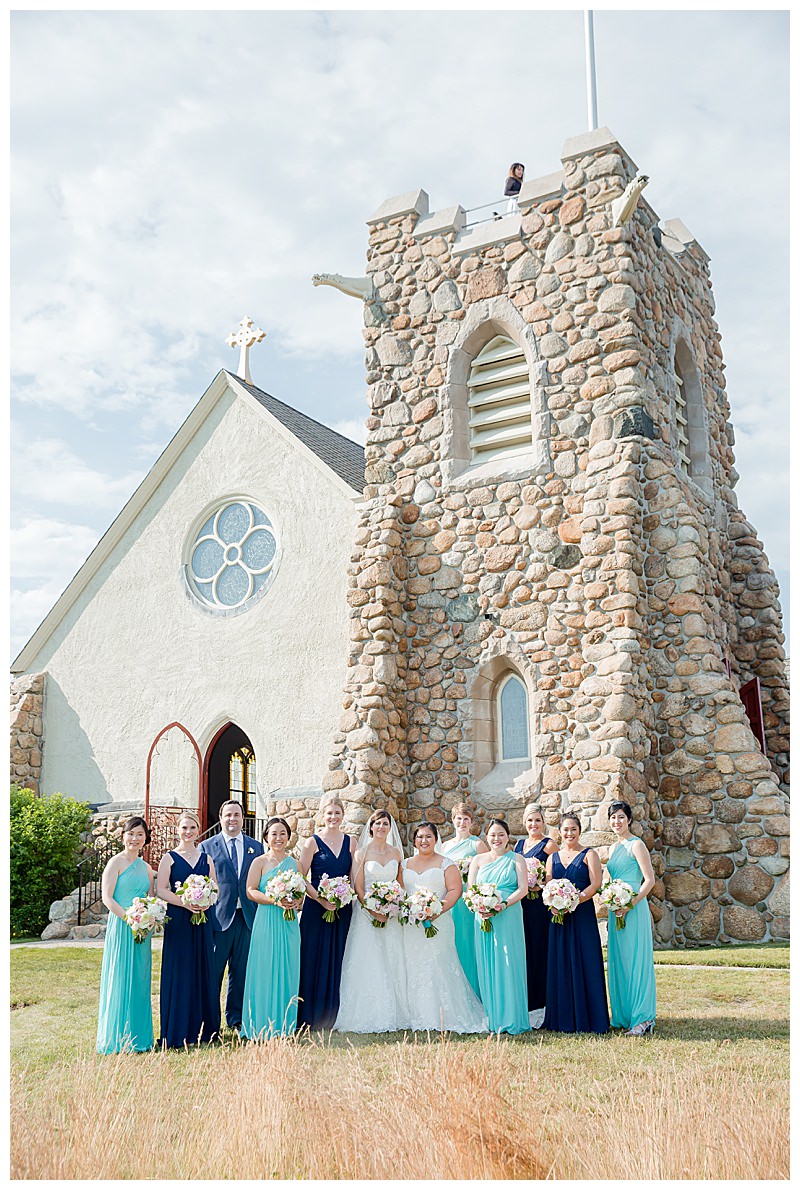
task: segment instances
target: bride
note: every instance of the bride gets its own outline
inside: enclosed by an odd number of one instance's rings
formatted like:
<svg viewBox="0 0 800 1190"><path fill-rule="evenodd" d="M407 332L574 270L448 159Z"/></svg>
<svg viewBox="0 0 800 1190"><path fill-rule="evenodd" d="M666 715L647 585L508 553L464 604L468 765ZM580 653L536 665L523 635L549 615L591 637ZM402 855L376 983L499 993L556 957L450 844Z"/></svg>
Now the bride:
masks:
<svg viewBox="0 0 800 1190"><path fill-rule="evenodd" d="M415 1030L447 1030L459 1033L487 1032L488 1027L485 1013L464 972L456 950L454 923L450 911L461 895L462 879L458 865L435 850L439 835L435 825L423 821L415 828L413 841L417 854L402 863L404 883L408 895L423 887L434 892L443 904L442 913L429 919L436 922L437 934L428 939L422 925L408 924L402 929L407 979L408 1026Z"/></svg>
<svg viewBox="0 0 800 1190"><path fill-rule="evenodd" d="M340 1007L334 1026L335 1031L360 1033L393 1032L408 1026L408 1009L406 999L406 970L402 934L403 928L397 920L367 910L362 904L374 882L398 880L402 884L401 864L403 857L401 842L397 827L387 810L375 810L360 836L353 863L354 885L361 907L355 906L344 952L340 990ZM383 928L374 928L372 918L386 923Z"/></svg>

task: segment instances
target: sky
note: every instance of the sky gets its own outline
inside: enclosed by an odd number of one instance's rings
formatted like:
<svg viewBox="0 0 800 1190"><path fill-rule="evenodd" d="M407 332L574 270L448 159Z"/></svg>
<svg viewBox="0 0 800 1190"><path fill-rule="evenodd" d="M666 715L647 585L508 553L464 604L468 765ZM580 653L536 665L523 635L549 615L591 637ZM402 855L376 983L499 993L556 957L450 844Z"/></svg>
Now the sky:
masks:
<svg viewBox="0 0 800 1190"><path fill-rule="evenodd" d="M268 333L250 355L254 384L360 442L366 415L361 302L310 282L313 272L364 273L368 217L387 198L422 186L434 211L459 203L468 209L496 199L511 160L525 161L527 181L559 169L563 142L588 129L581 11L251 12L15 11L11 19L11 657L16 656L222 366L235 371L239 354L224 343L245 313ZM780 581L788 615L788 215L789 25L786 11L595 11L598 115L651 180L645 196L662 220L680 217L709 255L734 429L739 504L756 528Z"/></svg>

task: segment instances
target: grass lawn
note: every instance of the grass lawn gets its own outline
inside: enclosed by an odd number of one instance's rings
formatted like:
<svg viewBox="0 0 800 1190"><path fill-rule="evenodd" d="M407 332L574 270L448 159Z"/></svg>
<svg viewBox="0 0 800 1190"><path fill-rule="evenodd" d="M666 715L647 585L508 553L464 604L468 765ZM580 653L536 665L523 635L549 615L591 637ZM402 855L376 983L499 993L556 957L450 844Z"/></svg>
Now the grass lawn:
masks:
<svg viewBox="0 0 800 1190"><path fill-rule="evenodd" d="M99 1057L93 1052L102 950L56 947L11 949L12 1176L26 1178L214 1178L231 1162L241 1178L788 1178L789 983L787 946L680 952L704 967L657 961L658 1031L653 1039L527 1034L517 1038L455 1038L352 1035L241 1045L229 1039L198 1052ZM156 1023L160 953L154 952L153 1004ZM218 1127L226 1111L237 1121L235 1130ZM729 965L737 953L746 967ZM711 971L714 956L727 960Z"/></svg>

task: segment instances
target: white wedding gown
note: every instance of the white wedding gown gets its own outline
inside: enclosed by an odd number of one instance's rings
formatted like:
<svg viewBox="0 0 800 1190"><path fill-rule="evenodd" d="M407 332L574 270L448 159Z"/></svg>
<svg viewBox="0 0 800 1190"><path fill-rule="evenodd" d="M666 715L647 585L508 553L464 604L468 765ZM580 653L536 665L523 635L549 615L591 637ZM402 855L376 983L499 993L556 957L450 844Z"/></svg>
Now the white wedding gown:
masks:
<svg viewBox="0 0 800 1190"><path fill-rule="evenodd" d="M460 1033L476 1033L489 1031L486 1016L465 975L456 950L454 925L450 911L438 918L434 924L438 932L434 937L428 939L422 925L408 924L402 928L407 978L407 1027L416 1030L445 1030ZM453 863L443 856L442 866L417 873L403 863L404 885L408 894L421 887L429 888L443 901L446 895L445 869Z"/></svg>
<svg viewBox="0 0 800 1190"><path fill-rule="evenodd" d="M354 901L351 925L348 933L342 967L340 990L340 1007L334 1026L335 1031L361 1033L392 1032L408 1027L408 1009L406 1001L406 968L402 932L407 929L395 919L389 919L383 929L374 928L372 916ZM383 865L370 859L364 866L365 893L377 881L397 880L398 864L394 859Z"/></svg>

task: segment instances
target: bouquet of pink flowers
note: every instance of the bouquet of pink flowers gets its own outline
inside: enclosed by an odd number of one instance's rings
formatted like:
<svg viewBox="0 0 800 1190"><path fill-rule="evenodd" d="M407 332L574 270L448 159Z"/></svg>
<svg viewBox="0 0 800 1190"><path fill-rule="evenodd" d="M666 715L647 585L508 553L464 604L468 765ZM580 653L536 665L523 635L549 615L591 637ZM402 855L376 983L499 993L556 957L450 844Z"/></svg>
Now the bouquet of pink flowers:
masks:
<svg viewBox="0 0 800 1190"><path fill-rule="evenodd" d="M284 869L272 877L268 882L264 891L270 902L277 904L287 899L299 904L306 894L306 882L302 875L296 870ZM285 921L295 921L295 908L283 908L283 915Z"/></svg>
<svg viewBox="0 0 800 1190"><path fill-rule="evenodd" d="M540 888L544 886L546 878L546 863L540 859L532 858L526 858L525 861L528 872L528 898L533 899L538 899Z"/></svg>
<svg viewBox="0 0 800 1190"><path fill-rule="evenodd" d="M135 897L131 905L124 913L123 919L131 928L136 943L143 943L150 934L157 932L159 928L163 926L167 913L168 907L165 901L154 896Z"/></svg>
<svg viewBox="0 0 800 1190"><path fill-rule="evenodd" d="M492 915L496 915L505 906L502 897L496 885L489 882L483 882L468 886L463 895L464 903L472 913L477 914L482 910L489 911ZM493 929L490 917L481 919L481 930L488 933Z"/></svg>
<svg viewBox="0 0 800 1190"><path fill-rule="evenodd" d="M472 862L473 856L468 856L456 861L461 873L462 881L465 885L468 879L469 871Z"/></svg>
<svg viewBox="0 0 800 1190"><path fill-rule="evenodd" d="M186 908L192 910L191 924L203 924L206 920L205 911L217 901L219 894L219 888L215 881L208 876L193 873L181 884L176 886L175 891Z"/></svg>
<svg viewBox="0 0 800 1190"><path fill-rule="evenodd" d="M580 892L573 883L566 878L550 880L544 887L542 894L543 901L550 911L554 924L563 924L565 914L573 912L580 903Z"/></svg>
<svg viewBox="0 0 800 1190"><path fill-rule="evenodd" d="M629 908L635 896L633 888L627 883L619 879L612 879L606 873L606 878L600 889L599 896L600 903L606 906L608 910L616 915L618 910ZM615 916L616 929L624 929L626 925L626 916Z"/></svg>
<svg viewBox="0 0 800 1190"><path fill-rule="evenodd" d="M438 930L429 919L433 916L441 914L443 906L441 900L432 890L424 886L420 886L405 898L406 909L409 921L417 925L423 924L426 937L430 938L437 934Z"/></svg>
<svg viewBox="0 0 800 1190"><path fill-rule="evenodd" d="M321 898L328 901L334 905L334 910L325 910L323 914L323 921L332 922L336 920L339 909L351 903L355 895L349 880L347 876L330 876L325 872L319 881L318 893Z"/></svg>
<svg viewBox="0 0 800 1190"><path fill-rule="evenodd" d="M376 881L372 885L363 903L365 909L384 914L388 917L400 917L404 897L403 890L398 881ZM386 922L379 921L373 917L371 922L375 928L385 928Z"/></svg>

